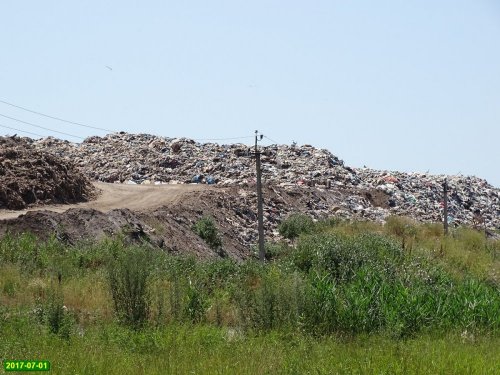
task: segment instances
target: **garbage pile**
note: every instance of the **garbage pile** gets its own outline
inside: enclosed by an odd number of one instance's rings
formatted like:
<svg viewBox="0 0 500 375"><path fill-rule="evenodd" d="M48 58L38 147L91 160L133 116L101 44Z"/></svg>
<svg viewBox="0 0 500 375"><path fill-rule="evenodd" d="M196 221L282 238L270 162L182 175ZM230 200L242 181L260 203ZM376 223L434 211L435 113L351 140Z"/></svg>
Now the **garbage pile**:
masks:
<svg viewBox="0 0 500 375"><path fill-rule="evenodd" d="M489 228L500 229L500 190L490 185L483 179L471 176L459 176L432 175L420 173L411 173L380 171L368 169L358 169L357 174L362 182L357 187L361 189L374 189L387 195L388 210L393 214L411 216L423 221L442 221L444 204L444 182L448 184L448 224L453 225L472 225L483 228L484 224Z"/></svg>
<svg viewBox="0 0 500 375"><path fill-rule="evenodd" d="M187 138L175 139L143 134L114 133L103 137L89 137L80 144L76 144L49 137L35 142L33 146L71 160L83 170L90 178L105 182L115 182L136 184L147 183L198 183L228 185L243 185L255 182L255 160L252 153L253 149L243 144L220 145L213 143L198 143ZM269 183L289 183L310 184L313 179L319 180L332 179L342 184L356 178L350 169L343 166L343 162L326 150L320 150L310 146L293 147L273 145L262 149L263 176Z"/></svg>
<svg viewBox="0 0 500 375"><path fill-rule="evenodd" d="M449 188L449 210L448 221L452 224L482 225L491 229L500 229L500 190L490 185L483 179L467 176L451 176L381 171L364 168L351 168L329 151L308 145L273 145L261 148L263 180L266 185L292 190L313 188L337 197L335 206L330 202L311 202L308 211L315 217L334 214L343 217L382 221L389 215L406 215L422 221L440 221L443 214L443 183L447 177ZM129 134L121 132L101 137L93 136L78 144L51 138L33 141L34 147L72 161L91 179L107 182L137 184L186 183L201 183L213 185L251 187L255 185L255 161L252 148L242 144L221 145L213 143L200 143L184 138L167 138L144 134Z"/></svg>
<svg viewBox="0 0 500 375"><path fill-rule="evenodd" d="M73 203L87 200L94 196L94 187L88 179L70 163L50 153L34 149L30 144L30 139L15 137L0 137L0 208L15 209L22 209L34 204L63 203Z"/></svg>
<svg viewBox="0 0 500 375"><path fill-rule="evenodd" d="M196 193L196 199L191 200L189 196L183 201L181 209L176 214L177 218L185 218L186 223L191 218L199 216L199 212L214 217L226 238L234 240L247 247L256 243L258 239L257 224L257 194L253 188L235 186L230 188L218 189L209 189ZM316 219L324 219L335 214L335 210L340 210L339 203L341 199L336 195L311 187L298 186L285 188L270 185L263 187L264 203L263 222L266 235L268 239L279 240L278 225L292 213L302 212Z"/></svg>

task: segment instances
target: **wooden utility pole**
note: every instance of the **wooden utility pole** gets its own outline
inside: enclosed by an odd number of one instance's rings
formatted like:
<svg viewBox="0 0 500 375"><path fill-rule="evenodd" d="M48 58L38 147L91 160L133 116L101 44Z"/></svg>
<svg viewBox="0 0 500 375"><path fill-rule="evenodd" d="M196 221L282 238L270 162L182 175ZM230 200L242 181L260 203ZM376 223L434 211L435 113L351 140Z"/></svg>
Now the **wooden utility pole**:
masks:
<svg viewBox="0 0 500 375"><path fill-rule="evenodd" d="M443 195L444 203L443 216L444 234L447 235L448 233L448 185L446 177L445 180L443 184Z"/></svg>
<svg viewBox="0 0 500 375"><path fill-rule="evenodd" d="M255 134L255 149L256 163L257 185L257 195L258 217L258 224L259 246L259 260L264 263L265 257L264 233L263 218L263 201L262 194L261 171L261 166L260 153L257 146L258 138L258 132L256 129ZM260 139L262 139L264 135L260 135Z"/></svg>

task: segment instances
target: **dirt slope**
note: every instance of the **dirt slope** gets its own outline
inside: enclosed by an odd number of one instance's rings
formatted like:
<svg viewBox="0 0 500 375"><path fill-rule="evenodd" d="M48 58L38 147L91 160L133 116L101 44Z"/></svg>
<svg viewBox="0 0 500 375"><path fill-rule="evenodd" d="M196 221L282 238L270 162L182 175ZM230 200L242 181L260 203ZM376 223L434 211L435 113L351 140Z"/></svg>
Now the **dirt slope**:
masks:
<svg viewBox="0 0 500 375"><path fill-rule="evenodd" d="M192 231L191 226L201 216L197 210L189 211L198 205L197 195L202 191L210 191L214 188L201 185L126 185L95 182L95 186L100 192L97 198L90 202L62 205L46 205L22 211L0 210L0 236L8 232L15 233L29 232L44 240L54 233L59 240L72 244L82 240L98 240L106 236L122 235L131 242L145 242L153 246L173 253L194 255L200 258L216 257L220 255L211 249ZM244 246L236 241L226 240L227 255L237 259L242 259L246 256ZM220 193L224 190L219 188Z"/></svg>
<svg viewBox="0 0 500 375"><path fill-rule="evenodd" d="M175 185L136 185L114 184L99 182L93 182L94 185L100 193L95 200L74 204L68 204L46 205L34 208L21 210L14 210L0 209L0 220L16 218L30 211L40 211L44 210L62 213L72 208L87 209L93 209L104 213L116 209L127 209L135 211L148 211L165 205L169 205L181 201L184 194L188 192L210 189L210 187L205 185L187 185L183 184Z"/></svg>
<svg viewBox="0 0 500 375"><path fill-rule="evenodd" d="M0 236L8 232L15 233L31 232L42 239L54 234L61 240L71 244L88 239L97 240L105 236L122 235L132 242L146 242L154 246L176 254L190 254L200 258L226 256L236 259L244 259L252 256L252 247L257 241L256 193L254 187L227 187L200 185L131 185L94 183L101 192L95 201L69 205L44 206L26 211L14 211L0 210ZM264 191L264 223L266 235L269 240L277 236L277 224L292 212L303 212L316 218L329 216L333 213L330 209L346 199L339 191L322 192L315 188L303 187L282 188L275 186L265 186ZM213 218L219 230L223 244L222 251L210 249L192 230L193 225L205 215Z"/></svg>

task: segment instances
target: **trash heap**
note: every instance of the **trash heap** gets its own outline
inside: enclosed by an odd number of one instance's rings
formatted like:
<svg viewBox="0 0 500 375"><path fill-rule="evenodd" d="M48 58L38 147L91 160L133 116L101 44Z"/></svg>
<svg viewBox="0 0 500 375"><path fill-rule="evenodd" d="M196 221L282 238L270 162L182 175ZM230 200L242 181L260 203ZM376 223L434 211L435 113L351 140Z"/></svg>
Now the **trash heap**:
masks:
<svg viewBox="0 0 500 375"><path fill-rule="evenodd" d="M0 137L0 208L15 209L22 209L35 204L62 203L73 203L87 200L94 196L94 187L88 179L70 163L50 153L34 149L30 144L30 140L17 137Z"/></svg>
<svg viewBox="0 0 500 375"><path fill-rule="evenodd" d="M471 224L482 227L485 222L491 228L500 228L500 190L490 185L483 179L471 176L459 176L431 175L420 173L410 173L378 171L367 169L358 169L357 173L361 180L359 188L373 188L388 195L387 202L391 213L399 215L410 215L423 221L437 221L442 220L444 203L443 194L443 186L445 179L448 186L448 222L452 225Z"/></svg>
<svg viewBox="0 0 500 375"><path fill-rule="evenodd" d="M243 144L220 145L213 143L202 144L186 138L176 139L143 134L114 133L103 137L89 137L80 144L76 144L49 137L33 143L35 147L71 160L77 165L92 179L111 183L115 182L136 184L147 183L200 183L226 185L242 185L255 183L255 160L252 156L253 149ZM273 145L263 149L262 155L263 177L270 183L310 184L314 180L334 179L340 185L356 178L351 169L343 167L343 162L326 150L320 150L308 145L299 147Z"/></svg>
<svg viewBox="0 0 500 375"><path fill-rule="evenodd" d="M261 148L263 180L267 186L275 186L290 191L315 189L336 197L334 206L331 201L311 202L306 210L315 217L329 215L361 219L383 221L390 215L406 215L422 221L440 221L443 214L443 181L447 178L449 189L449 212L448 221L452 224L480 225L490 229L500 229L500 190L490 185L483 179L467 176L451 176L396 172L351 168L327 150L315 148L309 145L273 145ZM187 183L201 183L228 186L250 187L255 185L255 161L252 148L242 144L221 145L213 143L200 143L184 138L167 138L144 134L129 134L121 132L101 137L94 136L85 139L80 145L52 138L47 138L32 142L34 147L72 161L91 179L107 182L136 184Z"/></svg>
<svg viewBox="0 0 500 375"><path fill-rule="evenodd" d="M273 240L279 240L278 225L291 214L301 212L316 219L325 219L334 215L338 217L348 218L353 217L347 209L342 210L342 195L334 194L313 187L301 186L289 186L285 188L277 186L268 185L262 189L264 197L263 218L264 229L267 237ZM206 191L204 194L207 199L201 199L202 205L209 205L203 201L210 202L215 200L217 209L212 210L219 223L224 222L228 223L230 230L227 237L236 239L246 246L253 245L258 241L257 222L257 194L253 189L236 187L222 193L212 190Z"/></svg>

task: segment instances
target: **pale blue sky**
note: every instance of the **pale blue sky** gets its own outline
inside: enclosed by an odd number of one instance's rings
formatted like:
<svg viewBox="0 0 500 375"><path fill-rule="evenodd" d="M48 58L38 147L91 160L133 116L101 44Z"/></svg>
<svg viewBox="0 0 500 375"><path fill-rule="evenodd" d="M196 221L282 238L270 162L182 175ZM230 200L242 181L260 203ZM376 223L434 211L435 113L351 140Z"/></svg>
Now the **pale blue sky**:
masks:
<svg viewBox="0 0 500 375"><path fill-rule="evenodd" d="M107 129L149 133L171 137L183 136L200 139L252 136L255 128L280 143L307 143L328 149L354 167L366 165L373 168L456 174L475 174L500 188L500 0L370 1L75 1L41 1L3 0L0 4L0 100L66 119ZM0 114L82 137L106 133L45 118L0 103ZM63 136L0 116L0 125L44 135ZM0 127L0 134L11 134L16 131Z"/></svg>

